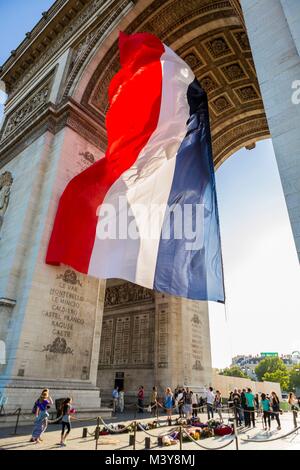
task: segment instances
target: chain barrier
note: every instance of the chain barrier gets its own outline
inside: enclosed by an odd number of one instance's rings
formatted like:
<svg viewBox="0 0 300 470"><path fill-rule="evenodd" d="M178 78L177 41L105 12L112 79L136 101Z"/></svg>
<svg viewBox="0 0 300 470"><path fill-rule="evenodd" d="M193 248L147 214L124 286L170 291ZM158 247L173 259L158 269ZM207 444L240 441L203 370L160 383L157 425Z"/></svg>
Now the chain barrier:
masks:
<svg viewBox="0 0 300 470"><path fill-rule="evenodd" d="M189 439L192 442L204 450L209 450L211 451L224 449L225 448L232 444L235 440L235 438L231 439L230 441L223 445L219 447L213 447L215 448L207 447L201 444L193 438L192 437L186 430L187 429L183 428L182 431Z"/></svg>
<svg viewBox="0 0 300 470"><path fill-rule="evenodd" d="M123 433L124 432L128 432L126 431L136 423L134 422L129 423L126 427L117 430L113 428L112 428L104 422L104 421L100 416L100 420L103 425L109 432L117 434Z"/></svg>
<svg viewBox="0 0 300 470"><path fill-rule="evenodd" d="M4 418L12 416L14 416L20 412L21 412L21 408L17 408L14 412L10 413L2 413L0 414L0 418L4 417L2 418Z"/></svg>
<svg viewBox="0 0 300 470"><path fill-rule="evenodd" d="M241 438L242 441L244 442L248 442L263 443L270 442L282 439L284 439L294 433L298 432L298 431L300 428L300 426L298 426L298 427L289 432L284 435L278 436L274 438L266 439L255 439L251 438L245 439Z"/></svg>

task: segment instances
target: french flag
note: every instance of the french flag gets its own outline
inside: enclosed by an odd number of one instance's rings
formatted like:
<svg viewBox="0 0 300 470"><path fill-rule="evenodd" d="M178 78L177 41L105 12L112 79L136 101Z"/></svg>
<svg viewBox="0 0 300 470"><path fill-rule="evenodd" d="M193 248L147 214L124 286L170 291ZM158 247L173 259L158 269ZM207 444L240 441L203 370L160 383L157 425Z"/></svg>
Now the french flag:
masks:
<svg viewBox="0 0 300 470"><path fill-rule="evenodd" d="M61 196L46 257L46 263L53 265L66 264L81 272L101 279L120 278L157 291L196 300L209 300L221 302L225 301L219 224L208 112L207 97L188 65L156 37L147 33L128 35L120 33L119 41L121 69L112 80L109 89L110 106L106 120L108 143L106 156L72 179ZM184 230L188 224L196 239L187 236Z"/></svg>

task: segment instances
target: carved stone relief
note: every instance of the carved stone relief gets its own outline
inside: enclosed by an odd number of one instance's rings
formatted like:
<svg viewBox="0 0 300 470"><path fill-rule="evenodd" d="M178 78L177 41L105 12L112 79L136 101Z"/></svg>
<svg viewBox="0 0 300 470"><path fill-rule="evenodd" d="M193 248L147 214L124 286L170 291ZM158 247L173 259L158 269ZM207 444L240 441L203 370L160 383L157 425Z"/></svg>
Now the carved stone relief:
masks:
<svg viewBox="0 0 300 470"><path fill-rule="evenodd" d="M0 231L2 226L4 218L9 202L10 196L11 186L13 182L13 178L10 172L4 172L0 177Z"/></svg>

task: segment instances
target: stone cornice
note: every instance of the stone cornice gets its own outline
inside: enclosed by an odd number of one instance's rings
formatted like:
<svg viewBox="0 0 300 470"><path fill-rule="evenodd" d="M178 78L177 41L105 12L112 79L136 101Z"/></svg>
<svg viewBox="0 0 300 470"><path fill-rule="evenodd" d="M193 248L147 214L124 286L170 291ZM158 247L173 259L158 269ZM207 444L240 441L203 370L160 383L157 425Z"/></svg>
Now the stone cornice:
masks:
<svg viewBox="0 0 300 470"><path fill-rule="evenodd" d="M49 102L45 104L30 116L30 124L26 121L23 126L18 127L17 131L11 134L0 143L0 168L4 166L7 162L11 160L26 148L30 143L43 134L48 131L55 134L66 127L70 128L80 135L103 152L106 147L106 133L104 128L95 117L95 116L87 111L70 97L59 106L56 106Z"/></svg>
<svg viewBox="0 0 300 470"><path fill-rule="evenodd" d="M10 100L43 66L47 62L58 53L71 41L72 46L79 40L82 32L87 30L91 26L89 23L91 19L95 18L95 22L103 21L120 0L58 0L44 17L45 24L43 28L43 20L39 22L34 30L36 34L30 33L30 37L25 40L3 66L0 72L0 79L4 81L6 85Z"/></svg>

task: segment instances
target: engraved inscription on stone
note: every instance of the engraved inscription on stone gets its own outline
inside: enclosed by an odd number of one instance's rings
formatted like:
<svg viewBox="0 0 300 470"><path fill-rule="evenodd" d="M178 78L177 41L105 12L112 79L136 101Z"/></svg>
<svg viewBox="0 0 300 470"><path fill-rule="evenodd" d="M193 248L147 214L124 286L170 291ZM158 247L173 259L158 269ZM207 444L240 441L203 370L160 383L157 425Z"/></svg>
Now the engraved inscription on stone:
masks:
<svg viewBox="0 0 300 470"><path fill-rule="evenodd" d="M154 311L147 312L136 314L126 314L105 318L103 321L99 360L99 366L123 366L148 365L153 364L154 354Z"/></svg>
<svg viewBox="0 0 300 470"><path fill-rule="evenodd" d="M130 333L130 317L123 317L121 318L117 318L116 325L115 339L114 356L114 361L113 361L115 365L128 364Z"/></svg>
<svg viewBox="0 0 300 470"><path fill-rule="evenodd" d="M134 315L133 329L132 344L132 351L131 356L133 364L146 364L150 362L150 339L152 342L152 333L150 337L150 321L149 314L140 314L138 315Z"/></svg>
<svg viewBox="0 0 300 470"><path fill-rule="evenodd" d="M157 347L158 357L158 368L168 368L168 309L168 304L160 304L158 307L158 343Z"/></svg>
<svg viewBox="0 0 300 470"><path fill-rule="evenodd" d="M102 328L102 332L100 346L99 364L102 365L109 365L111 362L112 348L113 342L113 338L114 320L112 319L104 319L103 321Z"/></svg>
<svg viewBox="0 0 300 470"><path fill-rule="evenodd" d="M41 312L46 319L45 327L49 335L48 342L42 345L42 351L46 356L47 361L55 362L59 362L58 356L72 357L72 367L67 367L69 376L73 378L81 378L88 375L93 340L92 329L89 337L89 331L92 326L93 312L89 312L85 297L85 288L76 273L70 269L66 269L63 273L56 276L56 282L49 290L49 295L46 309ZM81 344L79 342L80 338L84 338ZM82 375L83 367L86 372Z"/></svg>

